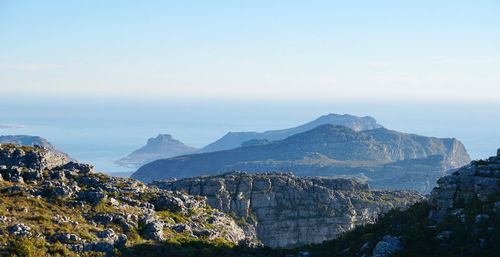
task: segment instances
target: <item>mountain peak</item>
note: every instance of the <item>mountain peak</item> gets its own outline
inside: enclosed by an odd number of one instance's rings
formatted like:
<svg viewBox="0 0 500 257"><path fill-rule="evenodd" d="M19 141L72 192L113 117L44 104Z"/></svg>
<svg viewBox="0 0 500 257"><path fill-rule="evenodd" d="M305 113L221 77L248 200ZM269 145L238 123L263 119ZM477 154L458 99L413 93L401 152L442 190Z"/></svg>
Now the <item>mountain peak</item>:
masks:
<svg viewBox="0 0 500 257"><path fill-rule="evenodd" d="M175 139L169 134L158 134L158 136L154 138L149 138L147 144L159 144L173 142L179 142L179 143L181 142Z"/></svg>
<svg viewBox="0 0 500 257"><path fill-rule="evenodd" d="M369 130L383 127L377 123L375 119L369 116L361 117L348 114L340 114L330 113L319 117L314 120L296 127L278 130L271 130L260 133L254 132L232 132L228 133L218 140L206 146L199 151L202 152L208 152L233 149L241 146L245 142L254 139L265 139L271 141L281 140L296 134L304 132L325 124L339 125L347 127L355 131L360 131Z"/></svg>
<svg viewBox="0 0 500 257"><path fill-rule="evenodd" d="M130 154L126 157L116 161L116 163L123 166L136 168L144 164L154 160L168 158L176 156L188 154L196 152L197 150L196 148L189 146L176 139L170 134L158 134L158 136L153 138L149 138L146 145L136 150Z"/></svg>

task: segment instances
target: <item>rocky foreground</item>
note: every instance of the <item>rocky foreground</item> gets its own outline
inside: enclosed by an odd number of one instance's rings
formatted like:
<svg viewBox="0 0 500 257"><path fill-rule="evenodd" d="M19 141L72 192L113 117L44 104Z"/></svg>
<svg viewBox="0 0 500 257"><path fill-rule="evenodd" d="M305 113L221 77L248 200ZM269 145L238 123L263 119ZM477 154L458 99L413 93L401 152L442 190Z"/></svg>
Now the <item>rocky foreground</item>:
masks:
<svg viewBox="0 0 500 257"><path fill-rule="evenodd" d="M14 244L21 242L12 240L27 238L40 245L39 255L61 252L67 254L87 254L102 253L106 255L116 254L121 249L139 244L151 244L173 240L199 240L222 243L230 245L257 243L256 238L248 238L231 217L207 205L204 197L197 197L147 186L133 179L116 178L93 172L93 166L69 161L43 147L20 147L8 144L0 145L0 254L9 256L21 246Z"/></svg>
<svg viewBox="0 0 500 257"><path fill-rule="evenodd" d="M336 238L340 234L352 229L357 225L369 223L373 223L379 215L393 208L404 208L424 199L417 193L404 191L370 190L367 184L363 184L352 179L333 179L295 176L291 174L279 173L257 174L241 172L232 172L217 176L199 177L179 180L155 182L154 185L164 189L186 192L187 194L207 197L207 203L212 207L232 214L245 225L246 231L250 232L249 236L254 234L266 245L272 247L290 247L314 243L318 243Z"/></svg>

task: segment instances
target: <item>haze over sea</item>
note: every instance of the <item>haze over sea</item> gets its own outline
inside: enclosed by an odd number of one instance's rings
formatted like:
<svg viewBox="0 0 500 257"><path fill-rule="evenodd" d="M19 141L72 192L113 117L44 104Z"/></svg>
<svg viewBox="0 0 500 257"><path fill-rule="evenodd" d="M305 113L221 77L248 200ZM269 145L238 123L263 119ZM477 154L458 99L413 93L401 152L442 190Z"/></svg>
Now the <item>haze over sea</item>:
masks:
<svg viewBox="0 0 500 257"><path fill-rule="evenodd" d="M75 159L96 165L97 170L109 173L120 172L130 172L131 170L115 165L113 161L125 156L145 144L147 139L161 133L168 133L190 146L201 147L214 141L230 131L260 131L293 127L329 113L350 114L361 116L370 115L387 128L404 132L439 137L455 137L462 141L473 159L485 158L493 154L500 145L500 104L496 103L406 102L382 102L302 101L205 101L161 99L137 100L130 99L122 100L100 98L92 100L86 99L23 99L20 106L20 98L0 102L0 135L19 134L36 135L46 138L58 148L68 153Z"/></svg>

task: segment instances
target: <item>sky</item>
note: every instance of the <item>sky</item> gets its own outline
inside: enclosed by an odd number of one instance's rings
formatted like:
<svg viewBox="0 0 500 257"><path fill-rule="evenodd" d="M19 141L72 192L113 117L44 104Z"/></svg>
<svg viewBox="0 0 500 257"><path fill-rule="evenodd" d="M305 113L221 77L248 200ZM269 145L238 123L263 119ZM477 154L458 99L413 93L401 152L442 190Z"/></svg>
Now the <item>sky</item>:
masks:
<svg viewBox="0 0 500 257"><path fill-rule="evenodd" d="M360 1L297 1L291 0L215 1L136 1L114 0L58 1L0 0L0 95L13 97L27 95L73 97L92 97L99 96L135 98L194 99L267 99L280 100L307 99L314 100L445 101L500 101L500 1L434 1Z"/></svg>

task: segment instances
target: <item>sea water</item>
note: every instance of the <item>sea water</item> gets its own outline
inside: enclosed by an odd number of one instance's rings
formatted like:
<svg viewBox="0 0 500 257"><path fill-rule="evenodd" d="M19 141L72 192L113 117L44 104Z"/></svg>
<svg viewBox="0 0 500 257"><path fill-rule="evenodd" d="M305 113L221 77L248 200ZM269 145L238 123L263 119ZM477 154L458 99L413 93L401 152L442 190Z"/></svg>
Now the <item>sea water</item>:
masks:
<svg viewBox="0 0 500 257"><path fill-rule="evenodd" d="M437 137L454 137L462 141L473 159L485 158L496 153L496 149L500 147L500 104L494 103L425 102L417 103L399 102L333 101L278 101L262 100L256 101L206 100L202 101L161 99L115 99L111 98L85 99L27 98L21 99L9 98L0 102L0 135L24 134L41 136L47 139L59 149L80 161L94 164L97 170L108 173L129 172L133 170L118 166L114 161L127 155L134 150L144 145L147 139L161 133L170 134L186 144L197 147L202 147L214 141L230 131L261 131L294 127L329 113L348 114L373 117L386 128L404 132Z"/></svg>

